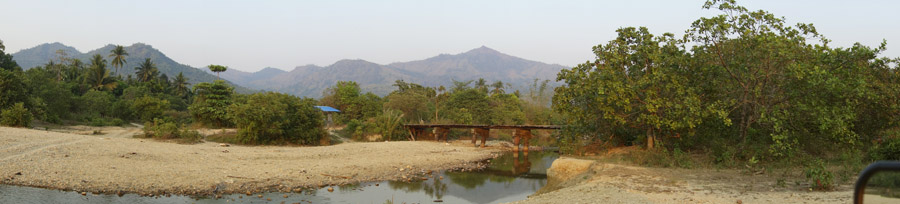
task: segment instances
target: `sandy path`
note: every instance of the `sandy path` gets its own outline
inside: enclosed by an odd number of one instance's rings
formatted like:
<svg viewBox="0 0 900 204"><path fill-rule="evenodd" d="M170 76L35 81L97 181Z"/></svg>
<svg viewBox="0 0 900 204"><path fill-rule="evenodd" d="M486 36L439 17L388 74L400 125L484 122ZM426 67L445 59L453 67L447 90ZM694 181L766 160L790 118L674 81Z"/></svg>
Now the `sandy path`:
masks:
<svg viewBox="0 0 900 204"><path fill-rule="evenodd" d="M69 190L114 193L118 192L148 194L208 194L257 192L262 191L289 191L304 187L381 180L395 179L429 170L438 170L454 168L474 168L471 162L491 158L497 150L485 149L431 142L398 142L352 143L321 147L247 147L239 146L223 147L213 143L185 145L142 139L91 136L35 130L0 127L0 183L5 184L55 188Z"/></svg>
<svg viewBox="0 0 900 204"><path fill-rule="evenodd" d="M619 164L603 163L596 163L580 182L574 185L546 193L532 196L529 199L515 203L849 203L852 198L852 187L846 184L838 186L835 191L825 192L810 192L805 181L799 185L792 182L803 178L789 178L786 185L782 187L776 185L779 175L752 175L736 170L693 169L651 168Z"/></svg>

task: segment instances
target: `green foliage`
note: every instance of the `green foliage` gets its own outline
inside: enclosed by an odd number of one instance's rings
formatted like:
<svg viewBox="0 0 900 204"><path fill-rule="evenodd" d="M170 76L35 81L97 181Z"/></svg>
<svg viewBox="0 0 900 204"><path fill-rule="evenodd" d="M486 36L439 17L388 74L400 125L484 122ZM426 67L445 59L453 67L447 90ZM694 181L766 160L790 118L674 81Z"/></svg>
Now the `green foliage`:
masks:
<svg viewBox="0 0 900 204"><path fill-rule="evenodd" d="M144 133L144 137L168 140L173 139L177 140L181 143L197 143L202 141L202 135L198 132L194 130L190 130L183 126L176 123L164 120L157 118L155 118L151 121L146 122L143 129Z"/></svg>
<svg viewBox="0 0 900 204"><path fill-rule="evenodd" d="M18 102L20 103L16 103L10 107L0 111L0 125L15 127L27 127L30 125L32 118L31 114L27 108L25 108L24 103Z"/></svg>
<svg viewBox="0 0 900 204"><path fill-rule="evenodd" d="M900 160L900 130L896 129L892 129L884 132L881 141L870 148L869 151L868 159L872 161L883 160Z"/></svg>
<svg viewBox="0 0 900 204"><path fill-rule="evenodd" d="M27 101L27 97L28 95L25 83L24 77L21 71L16 71L4 69L0 69L0 97L0 109L4 109L12 106L17 103L21 103Z"/></svg>
<svg viewBox="0 0 900 204"><path fill-rule="evenodd" d="M143 96L138 98L131 102L131 110L133 110L141 121L150 121L155 118L161 117L164 111L169 110L169 101L149 96Z"/></svg>
<svg viewBox="0 0 900 204"><path fill-rule="evenodd" d="M146 58L144 62L139 65L139 66L134 68L136 71L136 76L139 82L149 82L152 80L156 79L159 73L157 68L155 64L153 63L152 62L150 58Z"/></svg>
<svg viewBox="0 0 900 204"><path fill-rule="evenodd" d="M679 148L711 152L717 163L735 167L737 161L788 159L800 155L827 155L833 151L854 151L867 141L875 139L879 131L900 124L900 75L895 66L898 60L876 57L887 48L883 42L877 49L857 44L849 48L828 47L828 40L821 36L811 24L787 25L785 20L765 11L750 11L731 0L707 1L703 8L721 10L723 14L699 19L694 22L683 37L677 38L672 34L653 35L645 28L626 27L617 30L618 38L593 48L596 59L559 72L558 79L566 85L556 88L552 106L572 128L564 129L560 144L580 144L603 140L619 144L639 144L644 139L661 142L668 149ZM808 42L811 38L819 42Z"/></svg>
<svg viewBox="0 0 900 204"><path fill-rule="evenodd" d="M195 95L193 103L189 107L190 112L194 118L196 122L209 126L224 127L231 125L231 121L228 119L227 110L232 103L233 88L228 85L222 80L218 80L213 83L208 83L204 82L196 84L193 88Z"/></svg>
<svg viewBox="0 0 900 204"><path fill-rule="evenodd" d="M807 164L804 170L804 174L810 184L810 188L817 190L829 190L833 189L834 185L834 176L832 172L826 169L826 165L824 161L820 159L816 159L811 162Z"/></svg>
<svg viewBox="0 0 900 204"><path fill-rule="evenodd" d="M115 73L118 73L118 69L125 65L126 61L126 56L130 55L125 51L124 47L120 45L116 45L114 49L110 50L109 58L110 57L112 57L111 65L116 68Z"/></svg>
<svg viewBox="0 0 900 204"><path fill-rule="evenodd" d="M365 120L376 116L382 112L383 104L381 98L374 94L370 93L362 94L359 86L356 82L348 81L339 81L336 85L325 90L322 98L319 102L320 105L328 106L336 108L342 112L334 118L336 123L341 124L353 119L360 120Z"/></svg>
<svg viewBox="0 0 900 204"><path fill-rule="evenodd" d="M85 82L91 89L98 90L104 90L109 91L114 89L118 86L118 82L113 78L111 77L109 72L106 68L106 60L101 57L98 53L91 58L91 66L87 73L85 77Z"/></svg>
<svg viewBox="0 0 900 204"><path fill-rule="evenodd" d="M302 99L294 96L272 92L252 94L247 98L246 103L235 103L228 108L229 116L234 122L239 130L238 137L239 142L246 144L292 144L315 145L323 137L327 135L323 126L323 116L318 109L314 107L315 101L311 99Z"/></svg>
<svg viewBox="0 0 900 204"><path fill-rule="evenodd" d="M441 112L445 113L445 117L456 123L463 124L491 124L491 115L486 113L490 113L490 102L486 92L473 88L466 88L464 89L456 89L456 92L452 92L447 101L443 106Z"/></svg>
<svg viewBox="0 0 900 204"><path fill-rule="evenodd" d="M81 96L82 106L85 110L85 111L91 115L102 116L111 116L112 110L111 108L115 100L115 98L111 93L102 91L91 90Z"/></svg>
<svg viewBox="0 0 900 204"><path fill-rule="evenodd" d="M5 53L5 47L3 44L2 40L0 40L0 70L11 71L21 71L21 69L17 63L13 59L12 55L10 54Z"/></svg>
<svg viewBox="0 0 900 204"><path fill-rule="evenodd" d="M226 71L228 68L228 67L220 65L209 65L208 67L210 70L211 71L216 73L218 79L219 76L219 73L222 72Z"/></svg>

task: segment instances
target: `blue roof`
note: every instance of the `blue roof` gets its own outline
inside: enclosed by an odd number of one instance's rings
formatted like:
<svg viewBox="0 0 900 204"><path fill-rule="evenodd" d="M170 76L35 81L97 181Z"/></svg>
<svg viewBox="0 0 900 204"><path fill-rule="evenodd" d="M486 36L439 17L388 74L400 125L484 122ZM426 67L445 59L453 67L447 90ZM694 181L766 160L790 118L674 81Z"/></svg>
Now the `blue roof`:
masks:
<svg viewBox="0 0 900 204"><path fill-rule="evenodd" d="M326 106L315 106L315 107L320 109L321 110L325 112L340 112L339 110L332 107Z"/></svg>

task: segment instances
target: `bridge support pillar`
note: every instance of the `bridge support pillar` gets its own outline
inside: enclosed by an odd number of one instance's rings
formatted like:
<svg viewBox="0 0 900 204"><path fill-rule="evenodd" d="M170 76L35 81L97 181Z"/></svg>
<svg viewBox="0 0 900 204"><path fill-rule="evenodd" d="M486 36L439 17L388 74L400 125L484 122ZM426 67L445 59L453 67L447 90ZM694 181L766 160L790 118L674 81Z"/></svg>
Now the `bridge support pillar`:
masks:
<svg viewBox="0 0 900 204"><path fill-rule="evenodd" d="M523 151L528 153L528 149L530 145L530 140L532 136L532 135L529 129L516 129L514 135L514 150L517 154L519 150L518 148L520 143L520 141L523 145Z"/></svg>
<svg viewBox="0 0 900 204"><path fill-rule="evenodd" d="M447 141L447 137L449 130L448 128L440 127L435 127L433 130L435 141L439 141L444 140L445 142Z"/></svg>
<svg viewBox="0 0 900 204"><path fill-rule="evenodd" d="M476 146L477 146L477 141L478 137L481 137L481 147L485 147L486 145L486 140L489 136L490 132L490 129L486 128L473 128L472 144Z"/></svg>

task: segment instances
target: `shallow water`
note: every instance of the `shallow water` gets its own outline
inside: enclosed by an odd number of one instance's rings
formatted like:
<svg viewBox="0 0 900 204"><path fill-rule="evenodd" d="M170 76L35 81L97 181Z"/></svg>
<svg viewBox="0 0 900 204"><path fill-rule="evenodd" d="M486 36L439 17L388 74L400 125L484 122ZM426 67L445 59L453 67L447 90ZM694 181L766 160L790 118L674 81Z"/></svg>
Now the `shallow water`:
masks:
<svg viewBox="0 0 900 204"><path fill-rule="evenodd" d="M185 196L159 197L142 197L131 193L123 196L111 195L92 195L82 196L80 193L27 187L0 185L0 203L161 203L282 203L352 203L386 203L391 200L395 203L433 203L437 200L447 203L494 203L524 200L546 184L546 170L558 156L555 152L531 152L527 156L521 153L517 156L508 153L492 160L486 169L473 172L441 172L436 174L444 179L429 179L425 181L411 182L388 181L382 182L373 182L334 187L334 192L328 192L326 188L300 193L288 193L288 198L284 198L285 193L264 193L262 198L240 194L226 195L220 199L200 198Z"/></svg>

